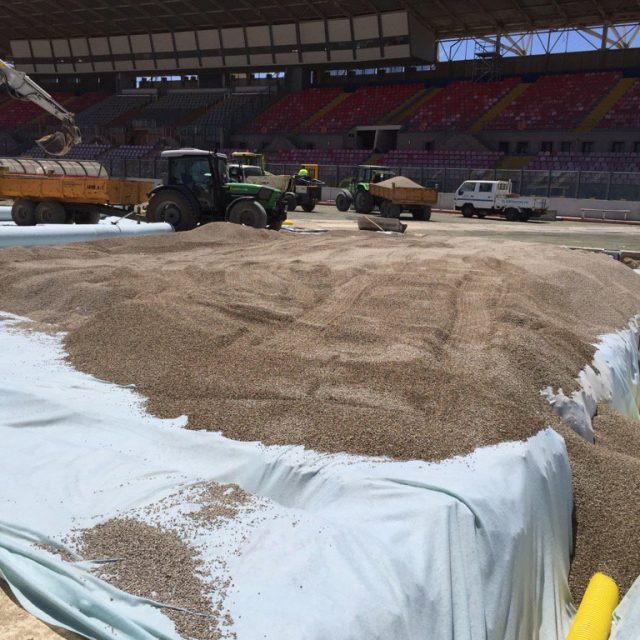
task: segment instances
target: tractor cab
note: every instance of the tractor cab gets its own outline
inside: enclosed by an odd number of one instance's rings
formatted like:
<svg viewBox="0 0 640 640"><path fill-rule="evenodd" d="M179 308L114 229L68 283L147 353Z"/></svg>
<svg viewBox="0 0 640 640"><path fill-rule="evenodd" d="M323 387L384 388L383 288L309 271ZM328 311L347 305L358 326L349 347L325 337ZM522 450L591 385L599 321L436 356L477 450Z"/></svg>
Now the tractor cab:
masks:
<svg viewBox="0 0 640 640"><path fill-rule="evenodd" d="M161 157L168 160L168 171L165 186L172 187L178 187L190 193L198 201L201 212L205 214L224 208L227 197L225 185L230 182L226 155L197 149L181 149L162 152Z"/></svg>
<svg viewBox="0 0 640 640"><path fill-rule="evenodd" d="M356 168L352 179L353 191L354 191L358 188L363 188L367 191L369 183L376 183L381 182L390 178L395 177L395 173L388 167L372 165L361 165Z"/></svg>
<svg viewBox="0 0 640 640"><path fill-rule="evenodd" d="M208 222L225 220L259 228L279 229L286 218L286 204L282 190L268 186L242 182L231 182L229 175L226 154L197 149L176 149L162 152L161 157L168 162L168 168L161 186L155 188L150 195L147 217L150 222L168 222L179 231L192 229L198 225Z"/></svg>

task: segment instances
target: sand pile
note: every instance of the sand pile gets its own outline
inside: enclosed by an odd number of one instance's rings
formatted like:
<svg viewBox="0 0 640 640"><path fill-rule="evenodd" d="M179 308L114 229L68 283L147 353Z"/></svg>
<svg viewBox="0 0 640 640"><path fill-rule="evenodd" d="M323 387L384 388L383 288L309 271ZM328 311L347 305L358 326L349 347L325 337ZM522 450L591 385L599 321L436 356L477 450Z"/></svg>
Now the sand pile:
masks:
<svg viewBox="0 0 640 640"><path fill-rule="evenodd" d="M378 186L390 188L396 187L397 188L423 188L422 185L415 182L410 179L403 176L396 176L380 182L379 181Z"/></svg>
<svg viewBox="0 0 640 640"><path fill-rule="evenodd" d="M74 366L117 383L134 383L149 400L149 410L165 418L187 413L191 427L222 431L227 437L271 443L303 444L316 450L435 460L469 452L479 446L528 437L556 419L537 392L548 385L570 389L579 370L591 360L596 335L623 327L639 309L640 277L606 256L507 241L449 238L390 237L346 232L303 237L255 231L221 223L178 235L114 240L55 248L13 249L0 252L4 284L0 293L0 307L70 331L65 342ZM569 442L574 468L579 527L574 592L579 596L588 575L604 565L625 590L640 568L628 531L616 525L627 514L629 495L618 490L621 477L630 485L640 480L635 454L620 454L607 440L590 449L560 425ZM597 486L590 467L596 459L606 478ZM591 546L597 534L604 544Z"/></svg>

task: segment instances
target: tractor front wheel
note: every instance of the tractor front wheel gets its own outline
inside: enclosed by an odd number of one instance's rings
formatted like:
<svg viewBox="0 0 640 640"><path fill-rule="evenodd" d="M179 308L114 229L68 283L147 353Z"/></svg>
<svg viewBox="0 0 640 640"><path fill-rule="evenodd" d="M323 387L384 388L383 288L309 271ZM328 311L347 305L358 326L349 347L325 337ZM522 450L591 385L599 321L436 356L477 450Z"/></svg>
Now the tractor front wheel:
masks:
<svg viewBox="0 0 640 640"><path fill-rule="evenodd" d="M152 196L149 202L146 215L148 222L165 222L170 224L174 227L176 231L184 231L194 229L197 225L198 219L197 212L195 212L191 203L184 195L177 191L167 190L158 193Z"/></svg>
<svg viewBox="0 0 640 640"><path fill-rule="evenodd" d="M341 212L345 212L348 211L351 205L352 201L351 197L346 195L343 191L337 194L335 201L336 208Z"/></svg>

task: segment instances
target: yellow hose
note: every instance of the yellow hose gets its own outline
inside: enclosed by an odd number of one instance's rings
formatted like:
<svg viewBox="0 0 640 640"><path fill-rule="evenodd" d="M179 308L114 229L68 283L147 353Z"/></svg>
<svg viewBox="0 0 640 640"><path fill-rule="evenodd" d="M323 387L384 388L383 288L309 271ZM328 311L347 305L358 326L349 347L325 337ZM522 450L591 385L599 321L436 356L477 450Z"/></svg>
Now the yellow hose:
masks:
<svg viewBox="0 0 640 640"><path fill-rule="evenodd" d="M618 587L611 578L601 573L596 573L591 579L587 587L568 636L566 640L607 640L610 634L612 619L612 614L618 603L619 597Z"/></svg>

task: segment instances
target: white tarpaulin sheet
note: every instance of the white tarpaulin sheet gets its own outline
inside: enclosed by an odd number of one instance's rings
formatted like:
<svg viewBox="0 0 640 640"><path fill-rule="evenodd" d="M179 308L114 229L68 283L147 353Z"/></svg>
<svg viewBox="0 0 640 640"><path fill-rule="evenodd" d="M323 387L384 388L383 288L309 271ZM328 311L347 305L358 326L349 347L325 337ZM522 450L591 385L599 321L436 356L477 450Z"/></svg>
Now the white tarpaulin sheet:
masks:
<svg viewBox="0 0 640 640"><path fill-rule="evenodd" d="M233 582L224 605L233 618L238 639L270 638L280 640L432 639L445 640L561 640L568 631L572 610L567 583L571 537L571 476L563 439L549 428L527 441L480 449L472 455L435 464L319 454L300 448L231 441L216 433L182 430L183 420L158 420L145 413L136 392L77 372L64 362L60 336L23 332L8 316L0 326L0 569L29 611L96 638L172 637L172 623L155 606L118 594L98 579L82 578L83 566L61 562L29 541L64 538L73 529L90 527L120 514L138 514L171 494L205 481L235 483L254 496L254 514L197 536L192 542L207 566L215 567L222 553ZM39 584L46 584L51 598L31 601L28 595ZM135 630L114 635L111 630L129 619ZM242 541L230 555L224 543L231 538Z"/></svg>

